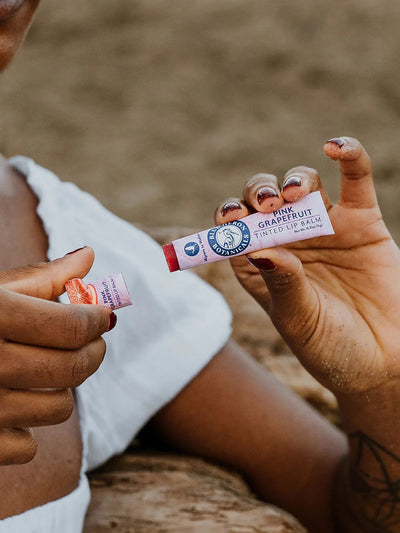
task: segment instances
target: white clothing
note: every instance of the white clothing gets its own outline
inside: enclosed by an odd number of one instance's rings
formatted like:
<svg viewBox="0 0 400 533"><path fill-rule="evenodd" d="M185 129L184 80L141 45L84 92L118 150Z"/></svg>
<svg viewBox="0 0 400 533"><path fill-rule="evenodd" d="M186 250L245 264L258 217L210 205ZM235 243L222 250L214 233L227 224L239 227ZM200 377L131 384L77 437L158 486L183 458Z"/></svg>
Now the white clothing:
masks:
<svg viewBox="0 0 400 533"><path fill-rule="evenodd" d="M169 273L161 247L144 233L106 210L98 201L72 184L60 182L55 175L25 157L14 157L9 163L25 176L28 183L39 199L38 211L49 240L48 258L52 260L84 245L89 245L95 250L96 258L87 280L95 280L120 271L124 274L133 302L132 306L118 311L118 323L115 329L106 335L107 352L100 369L77 389L77 400L83 444L83 464L79 487L68 496L0 522L0 533L80 533L90 496L85 472L98 466L125 449L143 425L164 405L168 402L197 374L228 340L230 333L231 314L221 295L190 272ZM69 303L65 295L60 300Z"/></svg>

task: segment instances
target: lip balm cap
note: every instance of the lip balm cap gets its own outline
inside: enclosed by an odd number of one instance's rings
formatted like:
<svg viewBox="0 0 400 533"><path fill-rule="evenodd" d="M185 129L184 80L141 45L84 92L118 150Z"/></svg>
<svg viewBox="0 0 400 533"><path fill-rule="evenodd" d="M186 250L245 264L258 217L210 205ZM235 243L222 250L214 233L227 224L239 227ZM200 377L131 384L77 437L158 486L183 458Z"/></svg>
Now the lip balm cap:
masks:
<svg viewBox="0 0 400 533"><path fill-rule="evenodd" d="M163 250L170 272L174 272L175 271L180 270L178 261L175 249L172 243L168 244L162 246Z"/></svg>

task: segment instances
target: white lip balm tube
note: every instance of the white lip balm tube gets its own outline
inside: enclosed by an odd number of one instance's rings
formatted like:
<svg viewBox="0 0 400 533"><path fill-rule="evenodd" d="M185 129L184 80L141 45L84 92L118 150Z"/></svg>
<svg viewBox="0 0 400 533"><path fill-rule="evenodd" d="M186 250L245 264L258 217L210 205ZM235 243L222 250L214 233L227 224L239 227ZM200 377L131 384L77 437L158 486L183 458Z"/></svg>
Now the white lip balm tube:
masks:
<svg viewBox="0 0 400 533"><path fill-rule="evenodd" d="M200 265L239 255L247 254L257 250L286 244L319 236L335 234L319 191L308 194L304 199L294 203L287 203L280 209L272 213L255 213L236 221L231 222L185 237L176 240L169 244L162 246L167 263L171 272L188 269Z"/></svg>
<svg viewBox="0 0 400 533"><path fill-rule="evenodd" d="M127 286L122 273L112 274L103 279L94 281L86 285L82 279L78 278L73 278L65 283L65 287L71 304L95 304L107 306L114 310L131 305L132 304Z"/></svg>

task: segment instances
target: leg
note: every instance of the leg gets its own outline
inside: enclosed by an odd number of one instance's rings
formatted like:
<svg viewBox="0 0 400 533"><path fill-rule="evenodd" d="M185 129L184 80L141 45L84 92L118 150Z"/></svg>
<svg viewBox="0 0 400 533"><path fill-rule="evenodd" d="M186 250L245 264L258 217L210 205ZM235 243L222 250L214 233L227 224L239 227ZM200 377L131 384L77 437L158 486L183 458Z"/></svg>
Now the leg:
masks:
<svg viewBox="0 0 400 533"><path fill-rule="evenodd" d="M341 458L346 451L345 440L341 433L329 424L295 395L278 383L231 341L190 384L168 405L155 416L150 427L172 445L185 452L204 456L237 468L243 473L259 496L293 513L312 532L332 532L331 502L334 476Z"/></svg>
<svg viewBox="0 0 400 533"><path fill-rule="evenodd" d="M72 491L78 484L81 461L81 443L78 417L76 409L70 419L63 424L46 428L38 428L34 430L38 446L37 455L31 463L25 465L0 467L0 519L20 513L26 510L63 496ZM0 236L0 245L2 252L0 258L0 270L7 270L14 267L46 260L47 246L47 238L36 212L37 200L23 178L6 164L3 159L0 163L0 226L6 229Z"/></svg>

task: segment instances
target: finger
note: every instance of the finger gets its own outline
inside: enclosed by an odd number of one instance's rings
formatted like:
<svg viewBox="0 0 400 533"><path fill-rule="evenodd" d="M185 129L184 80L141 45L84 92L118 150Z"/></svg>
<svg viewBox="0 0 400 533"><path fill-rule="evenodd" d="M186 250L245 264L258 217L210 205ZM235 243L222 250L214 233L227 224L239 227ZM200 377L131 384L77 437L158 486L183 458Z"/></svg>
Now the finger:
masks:
<svg viewBox="0 0 400 533"><path fill-rule="evenodd" d="M284 200L281 195L277 178L273 175L260 173L248 179L244 185L243 196L244 201L254 208L257 211L268 213L275 211L283 206Z"/></svg>
<svg viewBox="0 0 400 533"><path fill-rule="evenodd" d="M217 208L214 214L214 218L216 225L220 225L238 220L254 212L252 208L241 199L237 198L229 198L220 204ZM238 256L230 258L230 262L235 271L244 267L248 267L248 262L244 256Z"/></svg>
<svg viewBox="0 0 400 533"><path fill-rule="evenodd" d="M287 171L282 182L282 195L285 201L290 202L295 202L303 198L311 192L319 191L326 207L328 210L332 205L325 190L322 185L318 172L312 168L304 166L297 166Z"/></svg>
<svg viewBox="0 0 400 533"><path fill-rule="evenodd" d="M66 305L19 294L0 288L0 337L4 339L25 344L63 349L79 349L100 336L109 329L111 309L104 306L94 305Z"/></svg>
<svg viewBox="0 0 400 533"><path fill-rule="evenodd" d="M214 216L215 223L219 225L243 218L250 213L249 207L239 198L229 198L220 204L215 211Z"/></svg>
<svg viewBox="0 0 400 533"><path fill-rule="evenodd" d="M48 300L54 299L64 292L64 288L65 282L74 277L83 278L89 271L93 263L94 257L94 253L92 249L88 247L85 247L53 261L35 264L18 268L5 272L0 273L0 282L3 287L16 292Z"/></svg>
<svg viewBox="0 0 400 533"><path fill-rule="evenodd" d="M21 389L32 388L73 388L77 387L98 369L105 355L106 345L102 338L98 338L77 351L48 349L0 340L0 387Z"/></svg>
<svg viewBox="0 0 400 533"><path fill-rule="evenodd" d="M0 429L0 465L2 466L16 464L24 464L32 460L36 454L37 446L31 431L25 428L19 428L17 429Z"/></svg>
<svg viewBox="0 0 400 533"><path fill-rule="evenodd" d="M318 308L318 301L315 293L306 277L300 260L288 250L281 247L277 247L250 253L248 258L252 265L258 269L266 284L268 290L267 311L277 328L288 340L302 338L307 324L311 322L315 312Z"/></svg>
<svg viewBox="0 0 400 533"><path fill-rule="evenodd" d="M341 179L341 192L340 203L348 207L361 208L369 208L377 206L377 199L375 189L373 182L372 169L370 159L367 153L358 140L350 137L341 137L329 140L324 146L324 151L331 159L338 160L340 165Z"/></svg>
<svg viewBox="0 0 400 533"><path fill-rule="evenodd" d="M0 389L0 427L32 427L53 425L61 423L68 419L72 414L74 403L72 394L70 389L36 390Z"/></svg>

